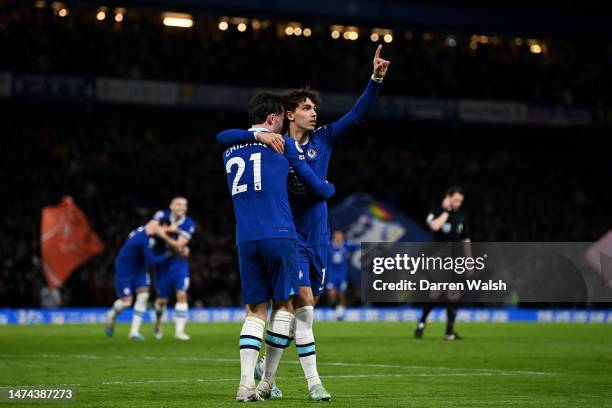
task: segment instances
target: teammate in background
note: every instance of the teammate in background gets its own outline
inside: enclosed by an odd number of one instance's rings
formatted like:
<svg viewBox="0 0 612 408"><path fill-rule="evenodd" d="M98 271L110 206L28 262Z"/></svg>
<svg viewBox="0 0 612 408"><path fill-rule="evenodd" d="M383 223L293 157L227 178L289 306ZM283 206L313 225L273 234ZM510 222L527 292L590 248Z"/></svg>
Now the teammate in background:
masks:
<svg viewBox="0 0 612 408"><path fill-rule="evenodd" d="M172 199L168 210L159 210L154 216L151 224L171 223L177 226L177 230L169 235L166 244L176 253L156 266L155 272L157 296L154 307L155 311L154 338L161 339L163 335L161 321L167 306L171 291L174 290L176 295L175 314L175 338L182 340L189 340L190 336L185 333L188 309L187 294L189 286L189 265L188 261L189 251L188 244L195 231L195 222L187 216L188 202L186 198L181 196L177 196Z"/></svg>
<svg viewBox="0 0 612 408"><path fill-rule="evenodd" d="M346 295L348 272L349 251L360 246L358 244L345 241L345 237L343 231L339 230L335 230L332 236L332 240L329 245L328 260L328 281L326 286L328 293L329 302L336 305L336 319L339 321L343 320L346 308Z"/></svg>
<svg viewBox="0 0 612 408"><path fill-rule="evenodd" d="M451 186L447 191L441 205L433 208L427 217L426 221L434 235L434 241L439 242L463 242L467 243L464 248L465 252L465 256L471 256L471 251L469 233L469 228L466 215L461 209L465 196L464 191L460 186ZM438 300L440 296L447 296L447 324L445 334L445 340L458 340L463 338L454 330L454 325L456 318L458 308L457 303L459 293L451 293L443 294L439 292L431 292L432 300ZM433 307L433 303L429 302L424 305L422 316L415 331L415 337L418 339L422 338L426 326L427 318Z"/></svg>
<svg viewBox="0 0 612 408"><path fill-rule="evenodd" d="M297 293L293 303L296 317L295 342L309 389L322 384L316 366L315 340L313 331L314 307L324 290L327 259L327 251L330 238L327 202L312 199L308 188L293 176L289 176L289 187L291 206L298 235L299 253L299 271ZM320 103L320 99L317 93L308 89L291 90L285 93L284 101L286 118L289 122L288 135L297 142L304 152L308 164L319 178L326 179L332 149L347 136L354 127L363 122L374 105L390 62L380 57L382 45L378 45L373 60L373 73L364 92L350 111L337 121L317 129L317 108ZM233 145L254 139L252 133L236 130L231 130L219 133L216 140L227 145ZM261 141L276 149L282 149L282 135L267 135ZM265 356L258 364L257 373L265 371ZM280 390L274 385L273 396L282 397Z"/></svg>
<svg viewBox="0 0 612 408"><path fill-rule="evenodd" d="M146 225L131 232L116 258L115 263L115 285L118 298L107 314L105 331L108 337L113 336L116 318L122 311L132 305L134 290L136 294L136 298L131 326L128 337L133 340L141 340L145 339L140 333L140 327L147 308L150 280L147 270L148 266L158 265L168 259L172 254L165 250L161 253L153 252L159 240L167 236L166 232L175 230L176 226Z"/></svg>
<svg viewBox="0 0 612 408"><path fill-rule="evenodd" d="M334 194L334 186L317 178L305 161L304 154L297 143L286 139L284 155L280 155L265 145L256 141L257 135L269 132L280 132L284 118L284 111L280 96L268 93L259 93L252 98L249 105L249 115L252 127L249 131L251 138L250 142L228 148L223 154L229 189L232 197L236 221L236 239L243 300L247 307L247 315L240 334L240 348L241 378L236 397L237 402L258 401L270 396L275 374L283 352L290 342L290 328L294 319L291 301L294 291L297 266L297 236L288 200L287 179L290 164L309 188L323 200ZM256 388L254 372L262 342L270 301L272 301L272 311L266 337L268 357L265 372ZM325 391L320 384L310 390L310 397L318 400L327 398Z"/></svg>

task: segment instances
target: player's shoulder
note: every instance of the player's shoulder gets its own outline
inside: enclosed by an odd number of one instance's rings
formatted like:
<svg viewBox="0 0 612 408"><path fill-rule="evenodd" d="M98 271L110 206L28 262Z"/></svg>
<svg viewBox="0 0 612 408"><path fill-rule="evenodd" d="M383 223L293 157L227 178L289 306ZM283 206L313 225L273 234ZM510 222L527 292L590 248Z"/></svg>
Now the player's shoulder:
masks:
<svg viewBox="0 0 612 408"><path fill-rule="evenodd" d="M287 135L284 135L283 137L285 141L285 145L291 149L295 149L299 152L303 152L303 150L301 146L298 141L294 139Z"/></svg>
<svg viewBox="0 0 612 408"><path fill-rule="evenodd" d="M195 223L193 219L191 217L185 216L184 220L182 222L179 226L179 234L184 236L186 238L190 240L195 231Z"/></svg>
<svg viewBox="0 0 612 408"><path fill-rule="evenodd" d="M188 216L185 216L184 226L185 225L187 227L191 227L195 226L195 222L194 219Z"/></svg>
<svg viewBox="0 0 612 408"><path fill-rule="evenodd" d="M136 241L141 239L146 236L146 231L144 226L141 226L131 231L128 236L128 240Z"/></svg>
<svg viewBox="0 0 612 408"><path fill-rule="evenodd" d="M334 128L333 123L331 123L322 126L314 130L311 134L310 139L315 142L319 146L326 146L333 147L334 143L334 137L335 132Z"/></svg>
<svg viewBox="0 0 612 408"><path fill-rule="evenodd" d="M293 156L301 160L305 159L303 147L300 145L298 141L286 135L284 136L285 142L285 155Z"/></svg>
<svg viewBox="0 0 612 408"><path fill-rule="evenodd" d="M311 137L320 137L324 135L325 133L329 132L330 128L328 124L324 125L323 125L317 128L311 133Z"/></svg>
<svg viewBox="0 0 612 408"><path fill-rule="evenodd" d="M170 218L170 211L166 209L161 209L156 212L155 213L153 217L156 220L169 220Z"/></svg>
<svg viewBox="0 0 612 408"><path fill-rule="evenodd" d="M223 153L223 157L224 161L226 161L233 157L240 156L244 157L256 152L269 150L274 152L271 148L260 142L255 141L249 142L244 142L236 144L227 148Z"/></svg>

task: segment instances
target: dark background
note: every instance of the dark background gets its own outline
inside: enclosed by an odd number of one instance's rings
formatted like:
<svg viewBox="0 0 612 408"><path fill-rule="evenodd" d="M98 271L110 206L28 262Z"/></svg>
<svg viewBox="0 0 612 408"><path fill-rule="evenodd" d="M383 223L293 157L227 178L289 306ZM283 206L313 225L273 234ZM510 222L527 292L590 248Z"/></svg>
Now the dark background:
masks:
<svg viewBox="0 0 612 408"><path fill-rule="evenodd" d="M604 26L600 35L569 35L560 28L537 40L547 45L547 53L533 55L527 46L516 46L514 40L532 34L487 32L498 44L479 44L476 50L469 48L473 32L441 29L438 23L422 21L418 28L393 20L394 41L383 46L383 56L392 62L381 94L432 99L514 100L526 103L590 109L598 119L590 126L512 126L470 125L454 121L368 120L334 151L328 178L337 185L330 207L354 192L365 192L397 208L422 224L429 208L439 203L449 184L464 185L473 241L595 241L611 227L611 169L607 115L610 102L611 42ZM2 160L0 166L0 307L38 306L44 281L39 256L40 213L42 206L56 204L64 194L73 196L105 243L107 249L73 274L62 291L66 306L107 306L114 299L113 259L129 232L149 219L156 210L167 206L173 194L185 194L198 229L191 245L191 303L207 306L240 305L239 278L235 256L233 211L215 135L221 129L247 126L246 106L230 110L170 109L0 98ZM358 41L333 40L329 34L330 17L313 11L301 21L314 31L310 38L284 37L281 25L290 20L281 16L270 19L268 29L218 31L217 23L224 14L216 7L182 6L196 16L196 26L189 30L166 29L152 16L160 14L155 7L129 8L123 23L96 20L96 2L75 2L65 5L71 13L62 19L47 1L44 8L35 8L33 2L0 2L0 70L12 73L143 79L235 86L283 88L310 85L316 90L354 93L356 99L371 73L374 44L369 38L369 28L388 25L361 23ZM503 2L446 0L435 5L468 11L508 13L518 19L536 14L600 18L607 8L590 2ZM338 118L325 113L325 99L320 109L320 125ZM445 45L450 31L458 46ZM412 2L424 8L430 2Z"/></svg>

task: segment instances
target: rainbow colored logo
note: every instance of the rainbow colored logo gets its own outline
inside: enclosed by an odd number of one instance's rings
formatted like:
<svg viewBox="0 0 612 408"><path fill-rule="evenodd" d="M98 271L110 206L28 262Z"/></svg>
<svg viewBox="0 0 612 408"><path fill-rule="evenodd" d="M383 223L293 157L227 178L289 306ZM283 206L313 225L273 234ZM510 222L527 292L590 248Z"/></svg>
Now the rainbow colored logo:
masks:
<svg viewBox="0 0 612 408"><path fill-rule="evenodd" d="M373 203L375 204L370 204L368 207L369 212L374 216L382 220L386 220L387 221L392 219L393 215L383 207L379 204Z"/></svg>

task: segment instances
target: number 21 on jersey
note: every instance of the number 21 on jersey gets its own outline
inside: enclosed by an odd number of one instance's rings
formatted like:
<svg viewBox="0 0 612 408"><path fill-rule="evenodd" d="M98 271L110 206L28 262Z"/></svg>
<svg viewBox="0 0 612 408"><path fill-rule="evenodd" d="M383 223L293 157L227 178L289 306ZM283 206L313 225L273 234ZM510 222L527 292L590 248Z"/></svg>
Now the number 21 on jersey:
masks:
<svg viewBox="0 0 612 408"><path fill-rule="evenodd" d="M239 184L241 178L245 170L246 164L243 158L239 157L234 157L226 162L226 172L231 175L232 171L232 167L237 166L237 170L232 185L232 190L231 194L233 195L245 192L249 189L247 184ZM254 153L250 155L249 161L253 162L253 187L255 191L262 191L261 168L261 152L258 153Z"/></svg>

